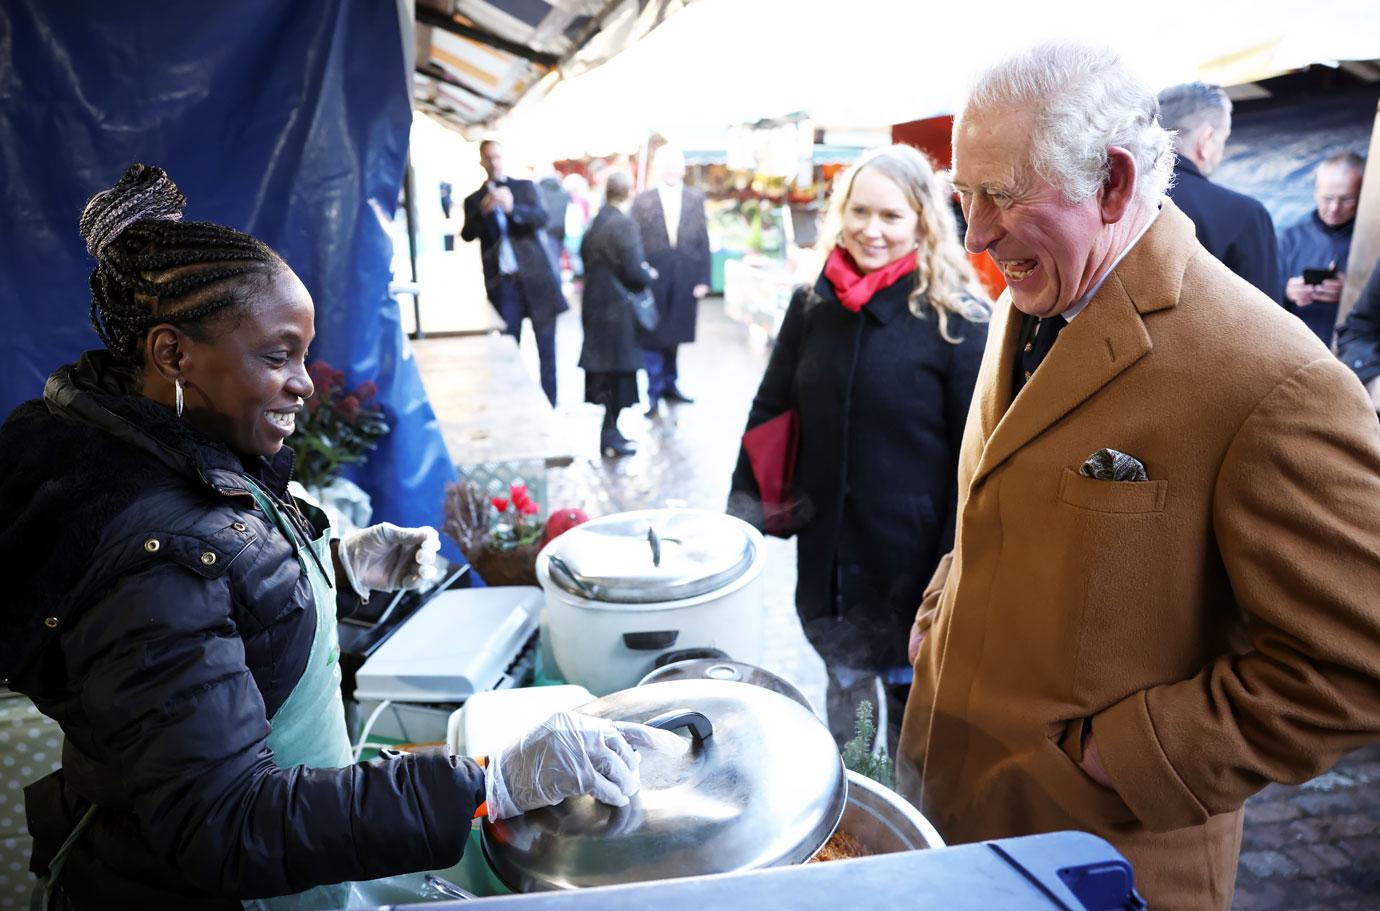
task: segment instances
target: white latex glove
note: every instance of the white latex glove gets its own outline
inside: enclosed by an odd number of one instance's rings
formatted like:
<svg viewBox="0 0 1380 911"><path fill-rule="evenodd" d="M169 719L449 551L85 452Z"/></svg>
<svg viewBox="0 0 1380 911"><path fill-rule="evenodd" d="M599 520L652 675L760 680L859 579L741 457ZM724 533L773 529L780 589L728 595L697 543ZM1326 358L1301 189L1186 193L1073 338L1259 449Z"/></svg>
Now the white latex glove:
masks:
<svg viewBox="0 0 1380 911"><path fill-rule="evenodd" d="M340 539L337 553L350 585L361 598L366 598L371 590L388 591L419 588L424 582L434 579L439 574L435 564L440 545L437 530L431 527L404 528L388 523L382 523L348 534Z"/></svg>
<svg viewBox="0 0 1380 911"><path fill-rule="evenodd" d="M684 751L688 742L676 734L634 723L611 721L571 712L559 712L506 748L491 756L486 767L486 798L491 822L542 807L554 805L569 797L589 794L607 804L624 807L639 788L640 750Z"/></svg>

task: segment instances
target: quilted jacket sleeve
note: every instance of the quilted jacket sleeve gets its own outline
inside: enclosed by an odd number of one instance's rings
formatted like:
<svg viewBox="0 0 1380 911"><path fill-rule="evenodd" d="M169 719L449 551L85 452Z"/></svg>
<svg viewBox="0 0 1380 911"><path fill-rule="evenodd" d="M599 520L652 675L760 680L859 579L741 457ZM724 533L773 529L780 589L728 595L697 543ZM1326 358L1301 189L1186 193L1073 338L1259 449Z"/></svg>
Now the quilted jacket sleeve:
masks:
<svg viewBox="0 0 1380 911"><path fill-rule="evenodd" d="M132 813L157 856L199 890L241 898L291 893L313 885L449 866L458 860L469 832L472 813L483 798L483 773L473 762L438 752L329 770L277 769L266 742L270 726L229 607L231 592L227 577L206 578L186 567L165 561L120 578L63 636L61 647L89 729L81 733L79 746L98 761L118 770Z"/></svg>

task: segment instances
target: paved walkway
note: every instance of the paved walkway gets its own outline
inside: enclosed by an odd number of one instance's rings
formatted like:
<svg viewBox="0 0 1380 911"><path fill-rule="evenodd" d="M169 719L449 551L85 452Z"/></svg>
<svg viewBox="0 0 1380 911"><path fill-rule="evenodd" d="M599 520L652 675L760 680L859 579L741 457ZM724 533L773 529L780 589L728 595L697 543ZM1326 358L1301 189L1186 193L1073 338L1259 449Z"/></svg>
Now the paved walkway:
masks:
<svg viewBox="0 0 1380 911"><path fill-rule="evenodd" d="M583 403L583 374L575 365L580 341L578 313L562 317L559 333L560 413L574 436L575 463L550 476L551 505L578 505L592 514L670 504L720 509L724 502L747 409L766 362L766 353L751 349L744 329L724 316L720 300L710 299L701 309L698 342L681 348L683 387L696 403L664 410L652 420L630 410L620 423L625 434L639 443L637 455L619 460L601 459L596 448L601 409ZM1329 773L1298 787L1271 786L1247 804L1245 834L1234 907L1243 911L1380 909L1380 746L1354 753ZM818 706L823 698L823 666L804 639L793 612L794 542L769 541L767 604L771 642L764 664L796 682ZM536 354L529 338L523 353L532 376L536 376Z"/></svg>

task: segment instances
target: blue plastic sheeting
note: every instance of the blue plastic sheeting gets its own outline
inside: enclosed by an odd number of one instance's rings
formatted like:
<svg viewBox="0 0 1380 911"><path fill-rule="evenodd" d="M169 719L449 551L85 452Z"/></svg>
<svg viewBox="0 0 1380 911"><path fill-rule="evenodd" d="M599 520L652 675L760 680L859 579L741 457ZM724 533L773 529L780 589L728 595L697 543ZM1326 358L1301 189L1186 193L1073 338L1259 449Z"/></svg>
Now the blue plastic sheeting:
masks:
<svg viewBox="0 0 1380 911"><path fill-rule="evenodd" d="M1236 112L1223 161L1211 180L1256 198L1268 209L1278 231L1314 211L1314 173L1318 164L1332 154L1350 151L1366 156L1375 120L1380 88L1311 94L1294 101L1268 106L1253 106Z"/></svg>
<svg viewBox="0 0 1380 911"><path fill-rule="evenodd" d="M443 485L456 477L402 331L398 305L387 296L392 250L386 227L398 204L411 120L403 36L395 1L256 0L211 4L166 0L129 5L97 0L6 0L0 16L0 224L0 415L39 392L52 369L101 344L88 322L90 260L77 231L78 218L88 195L113 184L131 161L164 167L189 199L186 218L223 223L251 233L273 246L301 277L315 300L317 337L310 354L345 372L350 385L373 378L393 429L354 477L372 495L377 519L408 525L440 524Z"/></svg>

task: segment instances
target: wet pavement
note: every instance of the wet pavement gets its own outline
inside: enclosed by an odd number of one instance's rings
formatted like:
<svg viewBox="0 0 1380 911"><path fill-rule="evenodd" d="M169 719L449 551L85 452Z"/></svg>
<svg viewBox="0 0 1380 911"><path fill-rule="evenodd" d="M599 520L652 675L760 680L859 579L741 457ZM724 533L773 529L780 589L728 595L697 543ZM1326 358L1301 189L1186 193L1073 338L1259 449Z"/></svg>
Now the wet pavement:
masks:
<svg viewBox="0 0 1380 911"><path fill-rule="evenodd" d="M639 445L635 456L606 460L598 454L599 407L583 403L583 374L576 365L581 335L577 311L562 317L558 328L559 416L566 423L577 458L568 468L552 470L548 478L550 504L580 506L592 515L668 504L723 509L746 413L768 355L750 343L747 330L724 315L722 300L710 297L701 308L698 340L679 349L683 391L697 400L693 404L662 408L654 419L645 417L638 408L625 411L619 427ZM1325 775L1294 788L1272 784L1248 803L1234 908L1246 911L1325 909L1348 911L1380 908L1380 749L1380 745L1352 754ZM769 539L766 593L768 645L763 665L795 682L816 706L823 704L824 666L804 638L793 610L794 542ZM536 352L529 337L522 352L530 374L536 376Z"/></svg>

